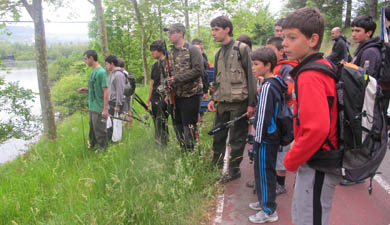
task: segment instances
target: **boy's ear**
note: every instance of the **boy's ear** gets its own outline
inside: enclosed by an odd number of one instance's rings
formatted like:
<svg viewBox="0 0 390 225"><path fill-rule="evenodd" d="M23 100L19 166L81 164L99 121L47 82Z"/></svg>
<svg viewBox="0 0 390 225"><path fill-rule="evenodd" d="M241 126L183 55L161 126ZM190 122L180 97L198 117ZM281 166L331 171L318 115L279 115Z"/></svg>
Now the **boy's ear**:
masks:
<svg viewBox="0 0 390 225"><path fill-rule="evenodd" d="M310 48L314 48L316 45L317 47L317 45L319 41L319 35L316 33L314 33L309 40L309 44Z"/></svg>
<svg viewBox="0 0 390 225"><path fill-rule="evenodd" d="M371 37L371 36L373 33L373 31L371 30L367 32L366 33L367 37Z"/></svg>
<svg viewBox="0 0 390 225"><path fill-rule="evenodd" d="M230 27L226 26L228 27L224 28L224 31L228 34L230 31Z"/></svg>
<svg viewBox="0 0 390 225"><path fill-rule="evenodd" d="M268 71L271 71L270 67L271 69L271 62L269 62L264 65Z"/></svg>

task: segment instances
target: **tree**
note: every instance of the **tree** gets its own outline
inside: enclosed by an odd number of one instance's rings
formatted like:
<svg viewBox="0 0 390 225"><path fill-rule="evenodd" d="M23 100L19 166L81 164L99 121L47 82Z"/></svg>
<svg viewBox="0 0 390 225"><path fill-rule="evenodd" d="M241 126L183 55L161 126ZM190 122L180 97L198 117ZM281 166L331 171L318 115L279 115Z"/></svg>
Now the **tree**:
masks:
<svg viewBox="0 0 390 225"><path fill-rule="evenodd" d="M109 54L108 44L107 37L106 25L104 15L104 10L102 6L102 1L100 0L92 0L94 1L89 0L87 1L94 5L96 13L96 15L98 23L99 37L100 37L102 52L104 60Z"/></svg>
<svg viewBox="0 0 390 225"><path fill-rule="evenodd" d="M143 21L142 16L139 9L138 5L137 0L132 0L138 23L138 25L141 31L142 47L142 57L143 61L144 77L144 84L147 85L148 83L148 72L146 54L146 46L147 44L145 31Z"/></svg>
<svg viewBox="0 0 390 225"><path fill-rule="evenodd" d="M42 0L33 0L31 5L26 0L22 0L21 2L28 12L34 22L35 38L36 60L37 65L38 83L39 87L43 121L44 127L44 135L50 139L54 139L57 137L55 120L53 106L51 99L50 89L48 82L48 72L47 55L45 35L45 28L43 20L42 5Z"/></svg>
<svg viewBox="0 0 390 225"><path fill-rule="evenodd" d="M38 118L32 114L30 107L25 107L34 102L34 95L32 91L19 87L18 83L12 82L5 82L3 78L0 77L0 111L5 114L7 118L2 118L0 122L0 144L11 138L18 138L29 139L33 137L36 133L37 128L39 128L38 123Z"/></svg>
<svg viewBox="0 0 390 225"><path fill-rule="evenodd" d="M351 23L351 19L352 7L352 0L347 0L346 14L344 26L346 28L350 27Z"/></svg>
<svg viewBox="0 0 390 225"><path fill-rule="evenodd" d="M369 0L369 15L373 17L376 21L377 17L377 12L378 0Z"/></svg>

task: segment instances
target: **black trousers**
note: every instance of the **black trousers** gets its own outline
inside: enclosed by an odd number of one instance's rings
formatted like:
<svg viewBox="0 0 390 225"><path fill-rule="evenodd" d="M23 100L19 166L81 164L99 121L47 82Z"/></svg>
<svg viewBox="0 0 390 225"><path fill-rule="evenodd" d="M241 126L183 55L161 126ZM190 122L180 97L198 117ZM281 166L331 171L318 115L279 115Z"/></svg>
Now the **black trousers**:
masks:
<svg viewBox="0 0 390 225"><path fill-rule="evenodd" d="M175 133L178 140L182 149L182 150L186 150L191 151L194 149L195 141L195 134L197 123L200 104L200 95L194 95L190 97L184 97L176 98L176 107L172 115Z"/></svg>
<svg viewBox="0 0 390 225"><path fill-rule="evenodd" d="M168 130L168 118L169 114L168 107L165 101L160 97L152 97L151 101L152 105L152 111L154 124L155 138L155 142L160 145L162 146L166 146L168 142L169 133Z"/></svg>

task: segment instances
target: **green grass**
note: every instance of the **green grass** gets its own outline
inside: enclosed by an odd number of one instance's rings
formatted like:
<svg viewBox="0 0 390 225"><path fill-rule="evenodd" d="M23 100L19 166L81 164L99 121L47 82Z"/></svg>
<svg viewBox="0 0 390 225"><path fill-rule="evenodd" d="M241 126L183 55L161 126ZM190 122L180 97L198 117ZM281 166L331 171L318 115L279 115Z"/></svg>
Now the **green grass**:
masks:
<svg viewBox="0 0 390 225"><path fill-rule="evenodd" d="M210 163L211 138L205 135L212 123L207 123L208 127L200 130L201 142L193 153L181 153L177 145L174 135L171 129L169 148L162 150L154 144L154 138L153 127L146 127L135 121L131 130L125 129L122 142L110 146L105 153L95 153L83 148L83 129L87 140L88 136L88 115L84 113L77 113L62 122L58 130L59 139L53 142L42 140L32 147L22 156L11 162L4 164L0 167L0 224L161 224L200 224L205 220L208 204L213 199L218 185L216 181L217 171ZM148 88L144 87L137 91L141 96L146 94ZM211 115L206 115L205 121L211 121ZM142 112L139 107L137 111Z"/></svg>

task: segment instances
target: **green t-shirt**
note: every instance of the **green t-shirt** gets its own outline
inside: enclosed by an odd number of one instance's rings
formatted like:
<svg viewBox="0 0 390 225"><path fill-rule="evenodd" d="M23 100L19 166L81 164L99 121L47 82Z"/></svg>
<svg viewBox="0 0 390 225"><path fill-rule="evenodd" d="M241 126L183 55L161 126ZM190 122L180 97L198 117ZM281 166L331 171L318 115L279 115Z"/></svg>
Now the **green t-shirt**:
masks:
<svg viewBox="0 0 390 225"><path fill-rule="evenodd" d="M100 113L103 111L104 103L104 93L103 88L107 88L108 86L107 77L105 69L101 67L99 67L91 71L90 77L88 83L88 98L89 110Z"/></svg>

